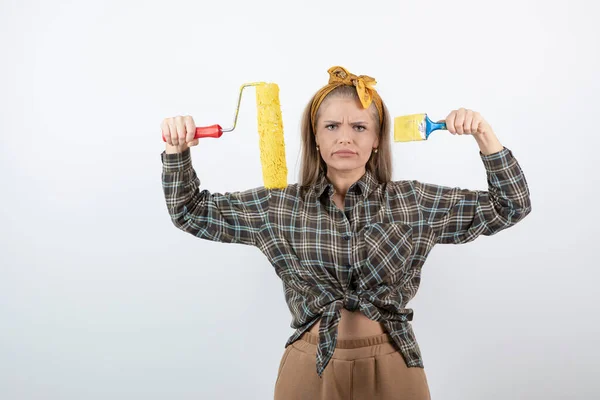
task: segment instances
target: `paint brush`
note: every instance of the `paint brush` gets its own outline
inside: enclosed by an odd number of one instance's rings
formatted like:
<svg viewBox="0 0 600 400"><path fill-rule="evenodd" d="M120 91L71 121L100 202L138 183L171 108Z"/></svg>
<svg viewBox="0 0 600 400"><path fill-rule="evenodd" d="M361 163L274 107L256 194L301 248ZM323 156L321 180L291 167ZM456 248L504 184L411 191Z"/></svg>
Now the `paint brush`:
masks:
<svg viewBox="0 0 600 400"><path fill-rule="evenodd" d="M428 139L429 135L436 130L447 130L445 122L432 122L425 113L395 117L394 122L394 141L397 142L423 141Z"/></svg>

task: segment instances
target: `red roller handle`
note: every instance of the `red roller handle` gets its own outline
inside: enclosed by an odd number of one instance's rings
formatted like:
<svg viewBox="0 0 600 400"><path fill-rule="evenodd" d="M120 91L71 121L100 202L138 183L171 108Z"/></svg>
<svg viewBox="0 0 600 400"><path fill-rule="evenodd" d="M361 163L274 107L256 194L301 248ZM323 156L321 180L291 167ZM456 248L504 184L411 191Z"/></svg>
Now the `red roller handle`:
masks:
<svg viewBox="0 0 600 400"><path fill-rule="evenodd" d="M217 124L205 127L197 127L194 139L204 138L208 137L213 138L218 138L222 136L223 132L221 126ZM167 142L164 135L162 135L163 141Z"/></svg>

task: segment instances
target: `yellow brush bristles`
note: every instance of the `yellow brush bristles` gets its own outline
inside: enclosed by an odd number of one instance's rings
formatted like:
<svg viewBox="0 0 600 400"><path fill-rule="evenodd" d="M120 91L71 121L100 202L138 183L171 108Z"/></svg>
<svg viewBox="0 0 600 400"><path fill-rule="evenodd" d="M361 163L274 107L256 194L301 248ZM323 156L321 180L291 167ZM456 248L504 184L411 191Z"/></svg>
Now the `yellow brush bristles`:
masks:
<svg viewBox="0 0 600 400"><path fill-rule="evenodd" d="M264 186L267 188L285 188L287 185L287 177L288 173L285 154L285 149L281 108L279 97L279 88L277 84L269 83L261 83L256 85L257 118L258 122L259 144Z"/></svg>
<svg viewBox="0 0 600 400"><path fill-rule="evenodd" d="M414 114L410 115L402 116L394 118L394 142L400 142L421 141L426 139L425 130L425 118L426 114Z"/></svg>

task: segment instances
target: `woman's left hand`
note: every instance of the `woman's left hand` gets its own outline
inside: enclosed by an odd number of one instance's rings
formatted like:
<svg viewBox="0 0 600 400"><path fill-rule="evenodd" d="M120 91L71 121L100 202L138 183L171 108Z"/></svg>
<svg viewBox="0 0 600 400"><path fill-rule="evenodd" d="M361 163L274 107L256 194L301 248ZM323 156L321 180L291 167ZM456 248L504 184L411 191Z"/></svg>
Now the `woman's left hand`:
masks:
<svg viewBox="0 0 600 400"><path fill-rule="evenodd" d="M494 133L488 122L477 112L469 109L462 108L452 111L445 119L447 130L454 135L493 135Z"/></svg>

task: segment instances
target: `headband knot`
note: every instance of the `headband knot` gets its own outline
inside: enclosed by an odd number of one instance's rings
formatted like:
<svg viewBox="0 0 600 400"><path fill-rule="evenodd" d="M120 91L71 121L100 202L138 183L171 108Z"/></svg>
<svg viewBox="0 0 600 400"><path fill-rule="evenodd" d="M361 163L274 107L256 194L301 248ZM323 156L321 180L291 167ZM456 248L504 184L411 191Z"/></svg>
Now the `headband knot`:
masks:
<svg viewBox="0 0 600 400"><path fill-rule="evenodd" d="M356 87L357 92L363 108L368 108L373 100L373 93L375 89L376 80L370 76L364 75L357 76L351 73L341 66L336 66L329 69L328 72L330 76L329 83L337 86L345 85Z"/></svg>
<svg viewBox="0 0 600 400"><path fill-rule="evenodd" d="M327 95L336 88L342 86L355 86L360 101L363 108L367 109L371 104L374 101L379 114L379 121L381 126L383 116L382 101L374 87L377 83L375 79L369 76L365 75L356 76L341 66L335 66L328 69L329 76L329 84L320 89L315 96L311 108L311 115L313 130L316 134L316 114L322 102Z"/></svg>

